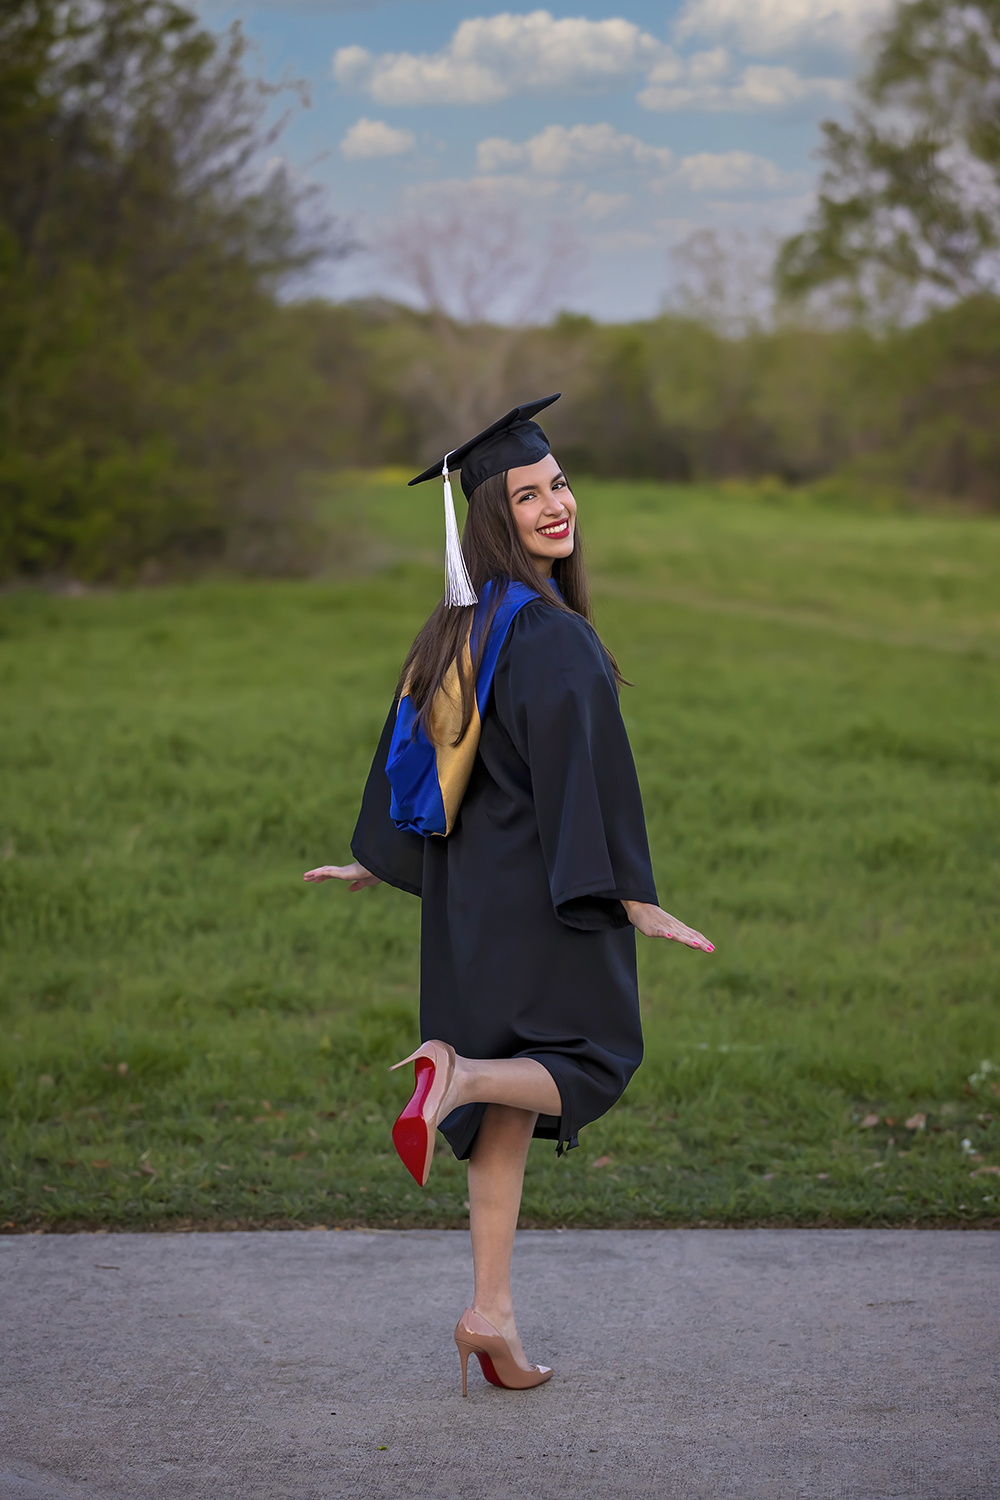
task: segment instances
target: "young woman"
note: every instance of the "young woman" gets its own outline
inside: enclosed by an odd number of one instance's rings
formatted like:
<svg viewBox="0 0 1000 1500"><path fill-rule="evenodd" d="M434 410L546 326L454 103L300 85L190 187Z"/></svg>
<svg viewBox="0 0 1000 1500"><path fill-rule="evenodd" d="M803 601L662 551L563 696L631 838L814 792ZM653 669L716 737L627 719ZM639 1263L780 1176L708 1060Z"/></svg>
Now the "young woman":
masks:
<svg viewBox="0 0 1000 1500"><path fill-rule="evenodd" d="M533 1135L557 1140L559 1153L618 1100L642 1058L634 931L712 952L709 941L658 907L639 789L617 697L623 677L593 629L573 494L534 417L553 398L518 408L411 483L444 473L449 508L448 462L460 467L469 510L460 553L451 509L448 592L412 645L373 765L352 846L355 863L309 871L306 881L344 880L352 892L386 882L422 897L420 1022L424 1045L415 1053L416 1091L392 1132L401 1156L421 1186L427 1179L437 1128L468 1167L475 1296L456 1327L465 1394L467 1355L474 1352L492 1383L521 1389L543 1383L552 1370L528 1362L516 1330L509 1272L528 1147Z"/></svg>

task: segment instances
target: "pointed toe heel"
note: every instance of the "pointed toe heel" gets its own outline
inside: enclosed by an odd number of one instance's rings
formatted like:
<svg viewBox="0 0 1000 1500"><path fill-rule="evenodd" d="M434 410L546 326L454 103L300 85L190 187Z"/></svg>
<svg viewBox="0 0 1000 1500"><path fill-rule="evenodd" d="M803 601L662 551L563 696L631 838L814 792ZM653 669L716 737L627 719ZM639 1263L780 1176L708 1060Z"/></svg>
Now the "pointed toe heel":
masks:
<svg viewBox="0 0 1000 1500"><path fill-rule="evenodd" d="M467 1370L469 1354L477 1355L485 1380L496 1386L507 1389L530 1389L547 1382L553 1375L552 1368L536 1365L526 1371L517 1364L506 1340L485 1317L468 1307L457 1324L454 1337L461 1361L462 1375L462 1396L467 1397Z"/></svg>
<svg viewBox="0 0 1000 1500"><path fill-rule="evenodd" d="M398 1155L419 1186L426 1186L433 1157L436 1130L441 1106L450 1086L454 1073L456 1056L453 1046L433 1040L425 1043L411 1055L393 1066L390 1071L414 1062L414 1089L410 1099L393 1126L392 1139Z"/></svg>

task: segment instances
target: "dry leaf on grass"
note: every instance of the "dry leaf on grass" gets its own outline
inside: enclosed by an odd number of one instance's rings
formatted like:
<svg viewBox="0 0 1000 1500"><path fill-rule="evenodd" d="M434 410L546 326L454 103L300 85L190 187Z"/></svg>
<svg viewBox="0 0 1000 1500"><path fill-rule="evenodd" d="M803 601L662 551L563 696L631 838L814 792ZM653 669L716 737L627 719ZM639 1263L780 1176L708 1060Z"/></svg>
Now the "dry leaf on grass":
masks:
<svg viewBox="0 0 1000 1500"><path fill-rule="evenodd" d="M302 1160L308 1156L308 1151L302 1151L300 1152L291 1154L288 1159L295 1161Z"/></svg>
<svg viewBox="0 0 1000 1500"><path fill-rule="evenodd" d="M1000 1176L1000 1166L994 1165L989 1165L975 1169L969 1176L974 1178L984 1175L995 1175Z"/></svg>
<svg viewBox="0 0 1000 1500"><path fill-rule="evenodd" d="M106 1169L110 1168L111 1164L110 1160L104 1159L91 1160L91 1168L102 1169Z"/></svg>
<svg viewBox="0 0 1000 1500"><path fill-rule="evenodd" d="M878 1125L879 1121L879 1115L870 1113L861 1121L859 1129L867 1129Z"/></svg>
<svg viewBox="0 0 1000 1500"><path fill-rule="evenodd" d="M613 1157L605 1155L594 1160L591 1165L593 1170L605 1167L611 1163Z"/></svg>
<svg viewBox="0 0 1000 1500"><path fill-rule="evenodd" d="M916 1113L905 1121L905 1127L912 1131L924 1129L926 1125L926 1115L923 1113Z"/></svg>

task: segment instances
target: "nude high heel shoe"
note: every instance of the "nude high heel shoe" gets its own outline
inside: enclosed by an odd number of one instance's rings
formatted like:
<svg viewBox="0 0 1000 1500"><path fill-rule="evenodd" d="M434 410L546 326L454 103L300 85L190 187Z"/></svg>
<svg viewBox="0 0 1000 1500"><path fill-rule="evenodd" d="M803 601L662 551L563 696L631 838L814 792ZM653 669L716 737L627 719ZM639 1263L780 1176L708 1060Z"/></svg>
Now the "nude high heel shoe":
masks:
<svg viewBox="0 0 1000 1500"><path fill-rule="evenodd" d="M454 1335L462 1363L462 1396L467 1397L467 1367L469 1355L474 1353L478 1358L485 1378L494 1385L509 1389L526 1389L535 1387L549 1380L553 1373L552 1368L535 1365L528 1371L523 1370L516 1362L505 1339L486 1318L469 1307L462 1315L456 1327Z"/></svg>
<svg viewBox="0 0 1000 1500"><path fill-rule="evenodd" d="M454 1048L443 1042L432 1040L425 1043L409 1057L392 1066L390 1072L413 1061L415 1065L414 1093L393 1126L392 1137L397 1153L420 1187L426 1186L432 1161L439 1111L454 1075L456 1056Z"/></svg>

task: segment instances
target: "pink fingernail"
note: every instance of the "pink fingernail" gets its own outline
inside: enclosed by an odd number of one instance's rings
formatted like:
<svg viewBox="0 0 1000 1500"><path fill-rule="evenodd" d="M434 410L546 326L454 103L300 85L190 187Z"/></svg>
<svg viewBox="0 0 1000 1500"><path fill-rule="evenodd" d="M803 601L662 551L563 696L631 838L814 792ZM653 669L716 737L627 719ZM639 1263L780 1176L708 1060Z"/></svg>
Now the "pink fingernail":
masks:
<svg viewBox="0 0 1000 1500"><path fill-rule="evenodd" d="M710 952L714 952L714 945L708 943L706 951Z"/></svg>

